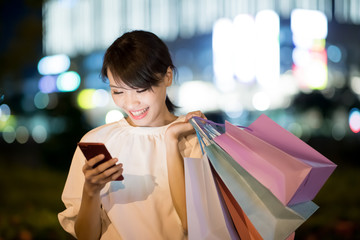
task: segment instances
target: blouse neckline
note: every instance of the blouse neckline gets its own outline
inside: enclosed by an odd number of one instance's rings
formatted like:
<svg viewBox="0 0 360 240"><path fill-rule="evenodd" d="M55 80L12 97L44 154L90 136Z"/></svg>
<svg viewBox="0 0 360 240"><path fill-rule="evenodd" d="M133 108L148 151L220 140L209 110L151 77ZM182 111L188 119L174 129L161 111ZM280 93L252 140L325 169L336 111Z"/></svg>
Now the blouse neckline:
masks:
<svg viewBox="0 0 360 240"><path fill-rule="evenodd" d="M174 121L166 125L157 127L136 127L129 124L125 118L123 118L118 121L118 125L131 131L131 132L138 133L145 133L143 134L150 133L165 133L166 129L171 125L184 119L185 116L178 116Z"/></svg>

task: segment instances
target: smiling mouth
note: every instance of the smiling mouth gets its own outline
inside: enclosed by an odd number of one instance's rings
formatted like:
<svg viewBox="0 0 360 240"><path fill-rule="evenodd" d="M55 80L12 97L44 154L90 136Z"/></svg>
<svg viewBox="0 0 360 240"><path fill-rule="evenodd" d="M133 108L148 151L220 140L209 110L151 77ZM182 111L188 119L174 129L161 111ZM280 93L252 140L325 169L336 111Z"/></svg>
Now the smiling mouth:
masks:
<svg viewBox="0 0 360 240"><path fill-rule="evenodd" d="M149 109L149 107L143 109L142 110L136 111L129 111L133 118L137 120L144 118L147 114Z"/></svg>

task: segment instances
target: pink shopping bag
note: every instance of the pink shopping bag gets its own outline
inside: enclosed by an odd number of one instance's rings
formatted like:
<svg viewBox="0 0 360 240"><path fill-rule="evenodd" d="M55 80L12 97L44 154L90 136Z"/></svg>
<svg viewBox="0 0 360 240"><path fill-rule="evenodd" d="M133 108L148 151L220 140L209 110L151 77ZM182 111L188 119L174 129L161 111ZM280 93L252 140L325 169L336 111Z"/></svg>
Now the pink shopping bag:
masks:
<svg viewBox="0 0 360 240"><path fill-rule="evenodd" d="M291 205L311 200L315 197L318 192L335 169L336 165L307 144L297 137L283 128L268 117L263 114L244 130L237 127L228 122L225 123L225 133L212 139L230 155L247 171L274 194L284 205Z"/></svg>

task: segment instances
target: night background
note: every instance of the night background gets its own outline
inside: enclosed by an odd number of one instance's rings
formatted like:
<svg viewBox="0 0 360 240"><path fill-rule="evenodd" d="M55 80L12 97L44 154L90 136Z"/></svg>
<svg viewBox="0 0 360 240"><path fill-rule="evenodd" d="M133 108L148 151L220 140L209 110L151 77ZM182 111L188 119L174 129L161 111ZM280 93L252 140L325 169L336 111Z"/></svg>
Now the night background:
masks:
<svg viewBox="0 0 360 240"><path fill-rule="evenodd" d="M97 92L105 104L101 106L89 106L80 99L81 90L98 89L109 90L99 77L102 56L110 40L115 40L117 33L102 41L96 37L92 43L68 45L57 49L58 44L51 45L51 40L61 42L63 35L45 38L45 33L50 34L55 32L44 19L56 11L55 2L64 3L70 9L85 1L0 0L0 233L0 240L17 239L74 239L63 231L57 220L57 213L65 209L60 198L76 144L85 133L95 127L105 123L105 117L120 116L105 91ZM328 81L326 86L313 88L294 85L284 85L271 92L275 96L287 99L287 103L281 102L275 107L261 108L246 102L258 87L254 82L238 83L241 97L226 89L221 95L213 83L215 78L213 60L216 51L213 44L215 32L206 29L181 31L181 23L176 23L180 34L171 33L168 38L165 30L159 30L173 55L179 73L175 85L170 93L180 107L179 115L194 108L203 110L209 119L219 122L227 120L235 124L248 125L263 112L306 142L338 166L313 201L321 207L296 232L296 239L360 239L360 163L360 7L360 1L344 1L341 11L337 11L343 1L324 1L313 1L328 4L327 15L333 17L328 20L325 48L327 52ZM67 54L71 60L70 66L62 72L75 72L81 79L75 89L61 91L59 84L56 90L45 89L40 83L45 75L39 72L38 63L44 57L57 54ZM290 70L295 72L292 52L295 47L291 37L291 22L280 4L287 2L289 8L295 8L297 1L273 1L273 9L280 14L279 47L280 54L279 67L280 75L289 77ZM209 88L209 94L214 93L223 96L234 96L243 106L238 108L235 100L229 112L225 107L213 106L208 95L206 101L195 104L194 93L182 97L184 90L192 87L191 83L201 84L199 89ZM258 4L243 6L254 16L263 1L253 1ZM100 36L97 20L92 19L90 24L97 28L89 36ZM121 26L122 13L118 12L121 30L132 28L129 19L125 28ZM72 14L71 19L67 19L63 26L78 20ZM90 6L101 6L100 1L92 0ZM61 72L47 74L54 80ZM190 99L196 106L188 106L184 99ZM136 9L125 1L120 1L129 9ZM228 17L223 9L224 17L219 14L214 18ZM189 18L188 27L195 18ZM149 17L154 25L157 20ZM211 4L217 1L202 1ZM86 44L93 47L85 50ZM292 93L285 92L292 87ZM340 18L339 12L346 14Z"/></svg>

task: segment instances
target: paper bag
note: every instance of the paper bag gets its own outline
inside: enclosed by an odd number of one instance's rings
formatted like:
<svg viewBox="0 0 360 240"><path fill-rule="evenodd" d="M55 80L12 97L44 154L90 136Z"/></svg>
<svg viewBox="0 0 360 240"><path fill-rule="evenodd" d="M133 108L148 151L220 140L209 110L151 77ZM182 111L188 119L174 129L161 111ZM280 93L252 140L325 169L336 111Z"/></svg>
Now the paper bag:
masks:
<svg viewBox="0 0 360 240"><path fill-rule="evenodd" d="M218 192L209 164L206 154L201 158L185 158L184 162L185 174L186 201L188 225L188 236L190 240L207 239L230 239L232 240L239 239L231 219L226 209Z"/></svg>
<svg viewBox="0 0 360 240"><path fill-rule="evenodd" d="M249 173L272 192L284 205L291 205L311 200L315 197L318 192L335 169L336 165L297 137L280 126L263 114L244 130L237 127L228 122L225 123L225 133L212 139L231 156Z"/></svg>

